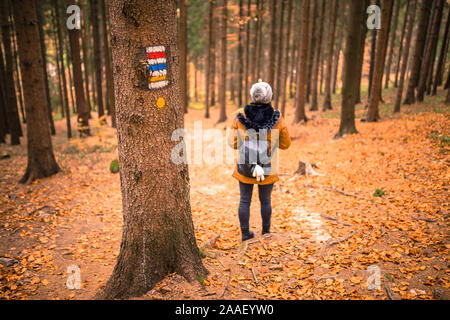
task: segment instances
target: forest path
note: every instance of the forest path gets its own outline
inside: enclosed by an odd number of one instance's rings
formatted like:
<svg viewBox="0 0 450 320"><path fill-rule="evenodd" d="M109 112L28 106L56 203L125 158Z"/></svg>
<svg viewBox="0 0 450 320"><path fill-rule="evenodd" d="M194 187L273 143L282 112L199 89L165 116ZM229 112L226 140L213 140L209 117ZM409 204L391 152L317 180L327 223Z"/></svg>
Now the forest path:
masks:
<svg viewBox="0 0 450 320"><path fill-rule="evenodd" d="M234 165L190 164L192 214L198 243L201 248L212 240L212 245L201 249L206 256L203 261L210 273L203 279L189 283L177 274L171 275L139 299L315 299L392 298L429 299L448 294L449 276L447 264L449 245L448 236L448 108L436 102L423 106L411 106L395 117L385 114L379 123L357 123L359 134L336 140L331 139L338 128L337 111L314 115L306 125L289 127L294 140L291 148L280 153L281 180L275 185L272 198L273 212L271 236L261 237L261 222L257 192L255 187L251 209L251 225L256 237L242 245L237 214L239 195L238 183L231 175ZM58 136L54 138L56 157L64 172L26 186L17 183L26 164L26 146L13 147L0 145L0 154L8 153L12 157L0 160L1 173L0 256L15 261L14 266L0 267L0 298L55 299L90 299L105 284L115 264L120 244L122 228L121 197L119 176L109 173L109 163L117 157L115 131L108 127L97 127L92 119L94 136L84 139L75 138L68 144L63 129L64 121L57 121ZM321 176L309 177L294 174L299 160L315 163ZM67 267L80 268L81 288L73 291L67 287ZM218 110L212 108L212 119L202 121L204 129L216 128L223 132L225 124L214 125ZM191 110L185 120L187 128L203 116L203 110ZM380 276L381 287L368 289L368 279ZM290 108L286 120L291 122L292 112Z"/></svg>

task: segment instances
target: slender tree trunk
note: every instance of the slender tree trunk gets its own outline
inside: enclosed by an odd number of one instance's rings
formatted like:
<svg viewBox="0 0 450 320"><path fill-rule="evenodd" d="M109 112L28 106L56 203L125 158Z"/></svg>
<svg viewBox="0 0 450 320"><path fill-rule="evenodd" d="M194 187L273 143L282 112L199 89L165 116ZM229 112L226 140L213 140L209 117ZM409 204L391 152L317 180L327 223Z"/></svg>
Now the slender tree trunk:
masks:
<svg viewBox="0 0 450 320"><path fill-rule="evenodd" d="M342 47L343 41L344 31L346 18L345 16L346 12L345 8L347 4L343 3L340 8L340 13L339 11L338 17L340 17L340 25L338 30L337 47L335 51L335 55L333 59L334 63L333 65L332 84L332 93L334 94L336 93L337 77L338 72L339 68L339 64Z"/></svg>
<svg viewBox="0 0 450 320"><path fill-rule="evenodd" d="M90 111L92 108L89 87L89 76L90 72L88 52L87 46L88 38L88 14L84 14L82 17L82 28L81 32L82 52L83 56L84 78L85 86L84 84L86 100L89 112L89 119L90 117ZM83 0L81 7L81 12L88 12L87 5L87 0Z"/></svg>
<svg viewBox="0 0 450 320"><path fill-rule="evenodd" d="M282 0L281 5L278 36L279 41L277 49L278 49L277 58L278 56L277 62L276 83L274 99L275 109L279 109L279 100L282 87L281 83L282 79L283 65L285 58L283 54L283 50L284 42L288 42L284 38L283 33L284 19L287 0Z"/></svg>
<svg viewBox="0 0 450 320"><path fill-rule="evenodd" d="M4 143L6 142L5 138L6 136L9 132L7 120L6 109L7 111L7 103L5 91L5 78L4 80L5 70L4 64L3 53L1 49L0 51L0 143Z"/></svg>
<svg viewBox="0 0 450 320"><path fill-rule="evenodd" d="M205 72L206 77L205 82L205 118L210 118L209 108L210 110L210 94L214 91L213 76L211 71L214 63L215 63L215 59L213 59L214 51L214 31L213 27L214 21L214 14L215 0L211 0L209 3L209 16L208 41L208 45L207 64Z"/></svg>
<svg viewBox="0 0 450 320"><path fill-rule="evenodd" d="M306 70L308 47L308 38L309 32L308 28L309 24L310 0L302 0L302 7L301 30L301 41L299 51L299 58L297 72L296 99L296 107L295 114L294 123L298 123L302 121L307 121L305 109L306 87Z"/></svg>
<svg viewBox="0 0 450 320"><path fill-rule="evenodd" d="M315 39L313 36L313 30L315 22L313 18L310 18L309 29L311 33L311 36L309 36L308 45L307 67L306 74L306 92L305 99L306 103L310 103L311 87L312 70L314 57L313 59L313 52L317 49L315 48L316 42L315 44ZM311 1L310 6L310 17L314 17L315 13L317 9L317 1Z"/></svg>
<svg viewBox="0 0 450 320"><path fill-rule="evenodd" d="M247 12L246 35L245 57L244 72L245 93L244 96L244 103L247 105L249 93L248 95L249 89L249 73L250 69L249 67L250 49L250 45L251 23L251 0L248 0L247 5Z"/></svg>
<svg viewBox="0 0 450 320"><path fill-rule="evenodd" d="M385 76L385 86L386 90L389 86L389 85L391 70L392 61L393 57L393 53L395 45L397 26L398 26L398 22L400 7L401 0L395 0L395 6L393 18L392 23L392 28L390 32L390 43L388 57L386 65Z"/></svg>
<svg viewBox="0 0 450 320"><path fill-rule="evenodd" d="M267 67L267 72L266 76L267 78L267 82L272 86L274 85L275 67L276 42L276 19L277 15L276 8L276 0L270 0L270 34L269 53Z"/></svg>
<svg viewBox="0 0 450 320"><path fill-rule="evenodd" d="M80 137L82 137L90 135L89 122L89 110L86 101L84 93L83 81L83 77L81 67L81 58L80 51L81 53L80 42L80 30L76 29L68 30L70 45L73 61L73 68L75 91L76 95L77 111L77 120L78 130ZM76 4L76 0L67 0L67 6Z"/></svg>
<svg viewBox="0 0 450 320"><path fill-rule="evenodd" d="M419 81L417 89L417 101L423 102L425 93L427 86L427 81L429 73L433 74L432 65L433 60L434 62L436 50L442 18L442 14L443 10L444 0L435 0L435 16L433 21L431 21L432 24L428 41L428 45L425 49L424 56L421 69L423 70L420 74Z"/></svg>
<svg viewBox="0 0 450 320"><path fill-rule="evenodd" d="M377 38L376 51L373 80L372 87L372 93L370 96L368 110L367 121L372 122L377 121L379 117L378 112L378 106L380 99L379 93L381 90L383 73L386 55L386 50L388 34L389 24L389 17L391 16L393 7L393 0L384 0L382 8L382 13L381 18L382 24L381 28L378 32Z"/></svg>
<svg viewBox="0 0 450 320"><path fill-rule="evenodd" d="M57 75L56 73L58 85L59 95L60 109L61 115L63 118L65 113L64 100L65 92L63 93L62 77L62 73L60 64L59 53L59 48L57 31L55 13L53 10L52 15L54 23L53 30L53 37L55 52L55 57L54 57L57 69Z"/></svg>
<svg viewBox="0 0 450 320"><path fill-rule="evenodd" d="M45 93L45 88L42 57L41 53L39 32L38 28L36 11L35 0L24 0L20 2L16 1L13 3L21 67L23 73L25 106L28 117L27 126L27 140L28 162L26 171L20 182L23 183L29 183L37 179L47 177L57 173L60 169L56 162L53 151L49 125Z"/></svg>
<svg viewBox="0 0 450 320"><path fill-rule="evenodd" d="M74 94L74 90L73 71L72 72L73 65L72 56L70 48L69 42L64 39L64 47L66 54L65 54L68 73L68 87L70 95L70 100L72 108L72 113L75 114L77 113L76 107L76 103Z"/></svg>
<svg viewBox="0 0 450 320"><path fill-rule="evenodd" d="M69 139L72 137L71 126L70 112L68 99L68 95L64 63L63 50L64 43L63 39L63 35L61 26L61 22L59 5L58 0L53 0L54 8L55 12L56 26L58 37L58 46L59 60L61 64L61 74L63 86L64 96L64 113L66 117L67 135Z"/></svg>
<svg viewBox="0 0 450 320"><path fill-rule="evenodd" d="M111 23L113 63L117 111L121 184L123 203L124 226L120 251L115 268L102 293L102 298L111 299L143 295L170 273L176 272L191 281L205 276L207 272L203 265L196 242L189 199L189 179L188 168L185 163L178 164L173 161L171 155L178 142L171 140L173 128L183 128L183 110L179 95L179 74L175 1L159 0L138 1L112 0L109 4ZM141 47L152 43L170 48L170 54L175 58L167 60L172 64L172 85L155 91L144 91L130 84L137 82L145 70L135 64L135 59L145 59L142 55ZM161 109L155 108L154 103L159 98L165 98L166 104ZM158 141L152 141L147 138L158 134ZM141 106L142 110L136 110L137 105Z"/></svg>
<svg viewBox="0 0 450 320"><path fill-rule="evenodd" d="M262 50L262 41L263 43L262 34L263 23L262 19L264 10L264 1L266 0L257 0L258 2L258 21L260 21L257 31L257 47L256 66L256 70L255 83L261 76L261 58L263 53Z"/></svg>
<svg viewBox="0 0 450 320"><path fill-rule="evenodd" d="M433 84L432 95L436 95L437 93L437 87L441 85L442 85L443 80L444 68L447 56L449 44L449 34L450 18L450 14L448 14L446 25L440 53L438 61L434 83Z"/></svg>
<svg viewBox="0 0 450 320"><path fill-rule="evenodd" d="M20 60L18 54L18 50L16 40L16 35L12 13L11 14L11 28L12 38L11 36L12 41L13 57L15 73L15 80L17 91L17 101L19 110L22 115L22 122L26 124L26 114L24 106L23 92L22 85L22 77L20 67ZM23 136L22 129L21 130L21 137ZM11 9L12 12L12 6Z"/></svg>
<svg viewBox="0 0 450 320"><path fill-rule="evenodd" d="M184 108L184 112L187 113L188 111L188 90L187 83L188 85L187 72L187 0L179 0L180 14L178 28L179 26L179 47L181 60L180 65L181 70L180 77L181 97L181 101Z"/></svg>
<svg viewBox="0 0 450 320"><path fill-rule="evenodd" d="M222 13L222 24L221 47L221 79L219 87L220 112L220 116L218 122L223 122L227 120L226 111L226 80L227 74L226 70L227 66L227 23L228 15L227 0L223 0Z"/></svg>
<svg viewBox="0 0 450 320"><path fill-rule="evenodd" d="M45 92L47 104L47 108L50 127L51 135L56 135L55 127L52 114L52 109L50 97L49 82L48 83L47 62L46 50L45 39L45 35L43 31L43 27L42 26L44 22L42 11L39 1L35 0L36 1L36 5L38 21L38 25L40 40L42 60L43 60L43 68L44 76Z"/></svg>
<svg viewBox="0 0 450 320"><path fill-rule="evenodd" d="M398 78L400 71L400 64L402 56L404 39L406 31L406 29L409 13L410 8L411 0L407 0L407 4L404 16L403 26L402 29L401 38L399 46L398 55L397 59L395 76L394 87L397 88L398 86Z"/></svg>
<svg viewBox="0 0 450 320"><path fill-rule="evenodd" d="M420 6L420 11L419 22L417 30L417 35L415 45L414 52L408 86L405 99L404 104L408 105L416 102L415 89L418 84L419 79L420 75L423 56L426 39L428 25L430 16L430 12L433 0L422 0Z"/></svg>
<svg viewBox="0 0 450 320"><path fill-rule="evenodd" d="M333 54L335 38L335 32L336 26L338 5L339 1L337 0L333 0L331 5L330 18L330 23L331 23L329 32L328 47L328 54L326 64L325 87L325 95L323 107L323 111L332 109L331 98L331 80L332 74Z"/></svg>
<svg viewBox="0 0 450 320"><path fill-rule="evenodd" d="M360 104L362 103L361 96L361 85L363 72L364 58L365 53L366 41L367 32L368 30L366 26L364 26L362 32L361 31L360 49L359 54L356 66L357 70L356 72L358 80L358 84L357 87L358 87L356 95L356 104ZM365 4L364 7L367 8L370 4L370 0L365 0ZM366 23L364 18L363 16L363 21L360 23L364 25ZM344 76L344 72L342 76L342 81L343 81L345 74Z"/></svg>
<svg viewBox="0 0 450 320"><path fill-rule="evenodd" d="M292 18L293 0L288 0L288 8L287 6L288 13L287 22L288 22L286 38L285 39L283 51L283 62L284 60L282 75L282 80L280 88L281 104L281 114L285 114L286 106L286 88L288 72L288 66L290 65L289 46L292 30Z"/></svg>
<svg viewBox="0 0 450 320"><path fill-rule="evenodd" d="M355 122L355 104L358 90L359 90L358 84L360 77L358 73L359 69L355 67L355 61L362 63L360 56L363 35L361 34L365 32L365 21L360 17L364 17L365 8L365 2L360 0L349 0L349 7L348 22L346 32L347 35L346 40L344 56L342 98L341 117L339 130L335 137L338 138L346 134L352 134L357 133Z"/></svg>
<svg viewBox="0 0 450 320"><path fill-rule="evenodd" d="M417 2L412 0L411 11L409 17L405 17L405 21L409 19L407 33L404 46L404 50L402 60L401 71L399 81L394 109L394 113L400 112L402 96L403 92L406 75L408 61L409 51L410 51L412 35L414 27L414 23L416 12Z"/></svg>
<svg viewBox="0 0 450 320"><path fill-rule="evenodd" d="M90 0L91 8L91 18L93 29L93 33L95 68L95 79L97 99L96 102L98 109L98 117L100 118L104 116L103 96L102 87L102 67L100 35L98 16L98 0Z"/></svg>
<svg viewBox="0 0 450 320"><path fill-rule="evenodd" d="M289 97L294 98L295 93L295 89L297 74L298 59L298 55L300 39L301 35L300 28L296 27L294 30L293 38L294 36L293 44L291 52L292 57L291 62L290 83L289 88ZM300 26L301 9L301 5L296 4L295 9L296 14L294 16L295 26ZM294 100L294 106L295 104L295 98Z"/></svg>
<svg viewBox="0 0 450 320"><path fill-rule="evenodd" d="M319 66L321 61L322 51L322 46L325 12L326 7L327 9L326 0L322 0L320 14L316 20L319 25L318 30L316 26L316 36L318 40L317 51L314 55L313 69L312 73L311 96L311 100L310 111L318 111L318 92L317 88L318 86Z"/></svg>
<svg viewBox="0 0 450 320"><path fill-rule="evenodd" d="M242 107L243 103L242 95L243 91L243 74L244 70L243 47L243 39L244 39L243 35L244 27L243 4L243 0L239 0L239 19L238 42L238 52L237 56L238 62L238 107Z"/></svg>
<svg viewBox="0 0 450 320"><path fill-rule="evenodd" d="M5 54L5 85L6 107L6 114L10 136L10 145L20 145L20 136L22 135L22 131L19 116L16 95L14 86L13 63L13 57L11 45L11 40L10 25L8 4L6 0L0 0L0 7L2 33L3 47Z"/></svg>

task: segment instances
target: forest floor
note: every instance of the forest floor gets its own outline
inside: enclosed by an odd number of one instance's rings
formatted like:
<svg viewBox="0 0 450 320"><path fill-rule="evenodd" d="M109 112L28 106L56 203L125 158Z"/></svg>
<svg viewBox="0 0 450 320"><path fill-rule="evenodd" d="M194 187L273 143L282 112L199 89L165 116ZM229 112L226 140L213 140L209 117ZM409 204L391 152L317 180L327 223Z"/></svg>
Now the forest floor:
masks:
<svg viewBox="0 0 450 320"><path fill-rule="evenodd" d="M175 273L170 275L140 299L449 299L450 270L449 265L449 124L450 108L443 103L444 94L426 99L425 103L402 107L402 114L392 115L392 89L380 109L381 120L376 123L360 122L365 110L360 104L357 111L357 134L334 140L339 124L339 96L334 96L334 111L308 113L309 121L304 125L289 125L293 141L291 148L280 153L281 180L274 188L272 200L273 205L272 234L263 238L256 189L251 208L251 227L255 232L256 238L241 245L237 213L239 190L237 181L231 177L233 165L226 165L224 170L215 165L190 166L192 212L197 240L204 256L203 261L210 274L191 283ZM63 171L52 177L23 186L18 182L26 167L26 145L16 146L0 145L0 156L10 155L0 160L0 259L6 266L0 265L0 299L90 299L104 286L114 266L119 250L122 229L121 196L119 175L109 172L110 161L117 159L117 141L115 131L108 126L99 126L95 120L91 121L93 136L83 139L77 138L67 141L63 120L56 122L57 134L53 139L56 158ZM228 123L216 125L218 107L213 108L211 120L203 119L204 110L189 109L185 125L190 128L195 120L202 120L204 129L215 127L221 129L230 123L234 106L230 106ZM80 269L81 289L71 291L66 285L70 265ZM294 175L300 161L316 164L319 176ZM286 117L288 123L292 123L293 109L289 104Z"/></svg>

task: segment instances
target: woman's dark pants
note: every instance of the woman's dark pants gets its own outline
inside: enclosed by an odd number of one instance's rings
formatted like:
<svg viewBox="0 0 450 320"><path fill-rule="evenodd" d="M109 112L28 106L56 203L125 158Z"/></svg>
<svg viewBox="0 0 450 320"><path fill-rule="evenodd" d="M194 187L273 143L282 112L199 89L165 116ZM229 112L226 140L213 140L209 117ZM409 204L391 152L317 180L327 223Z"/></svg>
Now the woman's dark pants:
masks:
<svg viewBox="0 0 450 320"><path fill-rule="evenodd" d="M252 195L253 188L254 184L246 184L239 181L240 191L240 200L238 213L240 222L241 230L245 232L249 230L250 207ZM271 206L271 195L273 188L273 184L268 185L258 185L258 190L261 207L261 213L263 230L270 228L271 220L272 207Z"/></svg>

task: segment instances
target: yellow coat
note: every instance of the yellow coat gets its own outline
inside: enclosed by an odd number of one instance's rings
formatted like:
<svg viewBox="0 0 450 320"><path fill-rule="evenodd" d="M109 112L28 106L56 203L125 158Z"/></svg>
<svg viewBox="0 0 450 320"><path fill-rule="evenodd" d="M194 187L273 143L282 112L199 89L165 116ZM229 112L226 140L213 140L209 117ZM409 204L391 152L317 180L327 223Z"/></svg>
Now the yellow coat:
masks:
<svg viewBox="0 0 450 320"><path fill-rule="evenodd" d="M238 180L243 183L250 184L266 185L275 183L280 179L277 173L265 176L263 181L259 182L254 178L250 178L240 174L237 169L237 163L234 170L232 176ZM278 148L284 150L288 149L291 144L291 140L286 123L282 115L280 117L276 125L271 130L275 129L279 130L279 144ZM245 126L235 117L231 125L231 130L235 133L239 131L241 136L245 136L246 130ZM237 134L233 134L229 136L228 144L235 149L239 148L242 142L238 140ZM271 132L269 131L267 135L267 139L269 143L269 148L271 148ZM245 116L242 108L236 112L236 114L241 113Z"/></svg>

